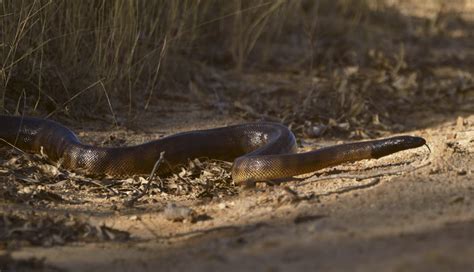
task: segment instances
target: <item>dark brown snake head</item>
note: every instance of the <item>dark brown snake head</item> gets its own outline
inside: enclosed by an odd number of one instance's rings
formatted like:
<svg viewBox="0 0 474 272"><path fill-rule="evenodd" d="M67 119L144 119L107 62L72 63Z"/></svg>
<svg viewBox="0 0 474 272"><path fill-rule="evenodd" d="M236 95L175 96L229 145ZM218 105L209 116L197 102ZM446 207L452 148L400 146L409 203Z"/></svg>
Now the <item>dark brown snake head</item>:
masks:
<svg viewBox="0 0 474 272"><path fill-rule="evenodd" d="M412 136L398 136L373 142L372 154L373 158L378 158L389 155L396 152L408 149L416 148L421 146L426 145L426 141L424 138Z"/></svg>

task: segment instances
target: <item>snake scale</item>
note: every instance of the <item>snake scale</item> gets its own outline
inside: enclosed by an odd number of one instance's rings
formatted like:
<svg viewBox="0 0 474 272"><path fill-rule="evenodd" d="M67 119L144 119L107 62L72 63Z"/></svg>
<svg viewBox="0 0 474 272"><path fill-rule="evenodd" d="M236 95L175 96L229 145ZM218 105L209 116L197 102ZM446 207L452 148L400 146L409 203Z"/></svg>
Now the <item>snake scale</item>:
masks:
<svg viewBox="0 0 474 272"><path fill-rule="evenodd" d="M37 118L0 115L0 145L7 143L27 152L41 152L47 155L49 159L68 169L82 169L91 174L105 174L113 176L129 176L135 174L149 174L164 150L166 163L161 165L156 173L160 174L171 171L179 165L186 163L189 158L205 157L233 162L232 177L236 184L285 178L319 170L323 168L357 160L379 158L400 151L425 145L424 138L409 136L400 136L383 139L337 145L303 153L296 153L296 142L294 134L286 127L277 123L250 123L205 130L185 132L169 136L139 145L126 147L99 147L83 144L70 129L54 121Z"/></svg>

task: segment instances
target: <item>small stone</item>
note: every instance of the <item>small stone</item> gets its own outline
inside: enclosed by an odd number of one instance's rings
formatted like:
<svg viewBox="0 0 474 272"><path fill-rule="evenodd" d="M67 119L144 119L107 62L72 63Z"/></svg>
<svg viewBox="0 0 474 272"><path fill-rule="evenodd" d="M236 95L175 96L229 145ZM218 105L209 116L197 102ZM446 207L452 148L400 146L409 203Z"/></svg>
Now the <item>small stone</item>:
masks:
<svg viewBox="0 0 474 272"><path fill-rule="evenodd" d="M312 125L305 130L305 134L307 137L314 138L320 137L324 134L327 129L327 126L322 124L317 124L319 125Z"/></svg>
<svg viewBox="0 0 474 272"><path fill-rule="evenodd" d="M179 221L185 222L186 221L192 221L196 214L195 211L190 208L183 206L179 206L173 203L168 203L168 204L164 210L164 215L167 220L176 222Z"/></svg>
<svg viewBox="0 0 474 272"><path fill-rule="evenodd" d="M350 126L351 125L347 122L343 122L345 123L340 123L336 126L339 128L343 130L349 130Z"/></svg>
<svg viewBox="0 0 474 272"><path fill-rule="evenodd" d="M19 193L22 194L29 194L33 193L34 189L29 186L27 186L19 190Z"/></svg>
<svg viewBox="0 0 474 272"><path fill-rule="evenodd" d="M436 174L440 173L440 168L437 166L435 166L431 168L429 172L430 175Z"/></svg>

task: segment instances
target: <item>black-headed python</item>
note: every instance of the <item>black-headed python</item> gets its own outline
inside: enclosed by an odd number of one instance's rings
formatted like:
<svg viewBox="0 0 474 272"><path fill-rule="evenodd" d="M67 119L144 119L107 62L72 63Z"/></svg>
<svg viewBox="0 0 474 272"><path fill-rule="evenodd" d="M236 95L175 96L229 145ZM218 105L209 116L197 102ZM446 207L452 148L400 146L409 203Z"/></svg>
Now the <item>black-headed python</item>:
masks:
<svg viewBox="0 0 474 272"><path fill-rule="evenodd" d="M113 176L128 176L136 174L149 174L164 150L166 163L159 167L157 173L170 172L174 167L186 163L189 158L205 157L234 162L232 168L232 178L236 184L245 184L252 182L272 180L290 177L343 163L382 157L400 151L425 145L424 138L409 136L401 136L384 139L337 145L303 153L296 153L296 142L294 134L286 127L277 123L250 123L212 129L184 132L139 145L126 147L99 147L82 144L71 130L54 121L36 118L0 115L0 144L8 143L25 151L42 152L52 161L58 162L67 169L82 169L91 174L105 174Z"/></svg>

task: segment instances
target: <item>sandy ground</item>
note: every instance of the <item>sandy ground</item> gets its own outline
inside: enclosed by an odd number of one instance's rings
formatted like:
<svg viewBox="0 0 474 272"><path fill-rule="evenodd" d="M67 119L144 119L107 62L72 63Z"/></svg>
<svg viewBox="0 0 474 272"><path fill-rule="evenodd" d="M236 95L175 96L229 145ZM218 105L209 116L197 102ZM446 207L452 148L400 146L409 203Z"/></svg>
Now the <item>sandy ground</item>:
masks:
<svg viewBox="0 0 474 272"><path fill-rule="evenodd" d="M133 208L112 208L109 200L93 195L90 202L79 205L58 204L42 208L53 214L66 212L85 216L91 221L130 232L132 239L126 242L73 243L64 246L44 247L24 247L11 251L11 256L16 260L44 257L44 269L64 269L68 271L101 271L105 270L128 271L152 271L161 270L190 271L255 270L264 271L313 270L336 271L345 270L368 271L447 271L472 271L474 267L474 182L473 175L474 155L474 114L445 120L434 126L405 132L426 138L431 151L426 148L405 151L385 158L340 166L323 171L327 176L308 175L299 181L290 181L278 186L262 185L248 189L238 189L237 195L210 199L200 199L179 196L155 197L154 203L139 203ZM206 215L206 220L173 222L166 219L163 208L170 202L192 208L199 214ZM147 128L153 131L172 133L190 126L179 119L167 127L159 125L164 121L149 121ZM200 121L193 124L197 127L211 127L237 122L224 118L211 120L204 112ZM96 131L91 137L106 138L107 132ZM87 128L78 128L80 134L87 137ZM344 179L337 175L350 175ZM5 204L2 209L13 208Z"/></svg>

